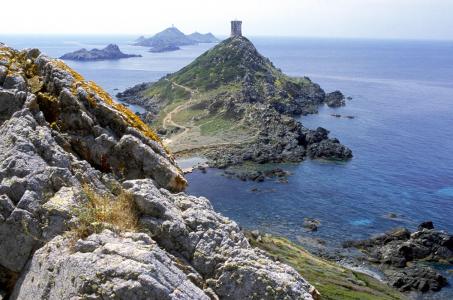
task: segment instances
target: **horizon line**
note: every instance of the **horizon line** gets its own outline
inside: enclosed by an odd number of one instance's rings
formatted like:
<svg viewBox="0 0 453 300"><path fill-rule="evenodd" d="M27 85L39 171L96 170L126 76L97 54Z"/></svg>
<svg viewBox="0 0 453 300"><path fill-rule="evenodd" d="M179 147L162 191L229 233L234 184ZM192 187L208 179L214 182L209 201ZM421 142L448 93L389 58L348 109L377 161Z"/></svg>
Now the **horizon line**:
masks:
<svg viewBox="0 0 453 300"><path fill-rule="evenodd" d="M312 39L330 39L353 40L383 40L406 41L426 41L449 42L453 42L453 39L449 38L432 38L422 37L418 38L404 37L371 37L349 36L318 36L296 35L273 35L254 34L250 35L243 35L244 37L257 38L289 38ZM0 37L5 36L11 36L15 35L22 36L75 36L80 37L84 36L99 37L104 36L108 37L113 36L122 36L124 37L129 36L134 37L145 36L152 37L154 34L149 35L137 33L58 33L54 32L50 33L28 33L22 32L20 33L0 33ZM210 32L208 32L222 39L224 38L228 38L230 34L217 34Z"/></svg>

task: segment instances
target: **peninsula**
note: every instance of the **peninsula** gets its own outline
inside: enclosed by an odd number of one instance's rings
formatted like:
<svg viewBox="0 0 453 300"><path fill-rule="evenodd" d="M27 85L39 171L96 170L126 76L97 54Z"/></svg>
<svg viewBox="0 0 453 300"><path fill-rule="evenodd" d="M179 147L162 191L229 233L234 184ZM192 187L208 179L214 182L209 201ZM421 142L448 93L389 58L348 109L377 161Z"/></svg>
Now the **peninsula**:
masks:
<svg viewBox="0 0 453 300"><path fill-rule="evenodd" d="M344 160L352 158L352 152L337 140L328 137L328 130L321 128L311 130L306 128L293 117L317 112L317 107L330 99L344 97L340 92L335 92L334 96L325 93L318 84L314 83L308 78L295 78L287 76L274 66L270 60L262 56L251 42L241 34L240 24L232 23L232 36L200 56L193 62L176 73L167 75L153 84L141 84L117 95L120 99L144 106L149 112L146 117L164 138L164 143L175 153L182 155L201 154L209 158L211 166L224 167L249 161L260 163L271 162L302 161L305 157Z"/></svg>
<svg viewBox="0 0 453 300"><path fill-rule="evenodd" d="M115 60L125 58L137 57L141 57L141 55L129 54L125 54L121 52L118 46L114 44L110 44L102 49L96 49L88 50L84 48L70 53L65 54L59 58L66 60L85 61L111 60Z"/></svg>

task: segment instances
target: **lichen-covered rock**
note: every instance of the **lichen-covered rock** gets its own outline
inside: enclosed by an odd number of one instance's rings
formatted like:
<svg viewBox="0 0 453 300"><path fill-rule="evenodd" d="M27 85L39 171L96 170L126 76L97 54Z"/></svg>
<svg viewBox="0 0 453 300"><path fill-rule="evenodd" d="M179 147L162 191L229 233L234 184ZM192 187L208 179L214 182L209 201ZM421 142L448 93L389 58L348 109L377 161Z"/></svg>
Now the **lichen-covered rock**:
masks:
<svg viewBox="0 0 453 300"><path fill-rule="evenodd" d="M178 194L172 194L162 189L158 190L150 180L135 180L124 182L124 186L133 196L140 209L145 214L141 219L142 225L150 231L154 239L164 248L172 253L177 252L204 278L209 287L222 299L245 299L249 297L256 299L286 299L312 298L308 292L311 286L296 272L292 268L280 263L273 262L260 251L252 248L236 223L222 216L214 211L210 203L206 198L189 196L182 193Z"/></svg>
<svg viewBox="0 0 453 300"><path fill-rule="evenodd" d="M160 248L148 235L141 233L130 233L118 235L106 230L100 234L95 234L84 240L79 240L72 250L70 246L70 238L58 236L36 252L33 258L27 266L10 299L47 299L51 300L70 299L151 299L161 300L168 299L210 299L204 291L191 282L178 264L177 259Z"/></svg>

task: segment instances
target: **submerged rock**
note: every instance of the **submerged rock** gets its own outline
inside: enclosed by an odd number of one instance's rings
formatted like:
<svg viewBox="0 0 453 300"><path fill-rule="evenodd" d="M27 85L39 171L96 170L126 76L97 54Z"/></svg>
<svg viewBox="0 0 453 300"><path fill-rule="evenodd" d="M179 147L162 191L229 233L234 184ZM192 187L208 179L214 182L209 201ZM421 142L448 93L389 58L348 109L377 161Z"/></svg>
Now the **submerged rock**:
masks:
<svg viewBox="0 0 453 300"><path fill-rule="evenodd" d="M322 223L318 220L313 218L304 218L303 227L308 231L317 231L319 226Z"/></svg>

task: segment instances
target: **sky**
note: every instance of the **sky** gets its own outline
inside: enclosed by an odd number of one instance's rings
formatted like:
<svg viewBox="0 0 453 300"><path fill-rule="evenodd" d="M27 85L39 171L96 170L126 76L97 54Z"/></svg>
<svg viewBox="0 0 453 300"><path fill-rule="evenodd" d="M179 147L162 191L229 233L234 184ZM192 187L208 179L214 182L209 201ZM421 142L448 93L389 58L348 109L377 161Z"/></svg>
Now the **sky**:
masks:
<svg viewBox="0 0 453 300"><path fill-rule="evenodd" d="M196 31L203 32L212 32L218 35L229 35L229 20L238 19L243 21L243 34L250 36L292 36L315 37L354 38L439 39L453 40L453 0L231 0L227 1L209 0L77 0L70 1L59 0L8 0L1 4L1 19L0 34L126 34L150 36L174 24L178 28L187 34Z"/></svg>

